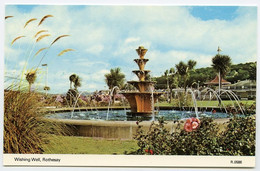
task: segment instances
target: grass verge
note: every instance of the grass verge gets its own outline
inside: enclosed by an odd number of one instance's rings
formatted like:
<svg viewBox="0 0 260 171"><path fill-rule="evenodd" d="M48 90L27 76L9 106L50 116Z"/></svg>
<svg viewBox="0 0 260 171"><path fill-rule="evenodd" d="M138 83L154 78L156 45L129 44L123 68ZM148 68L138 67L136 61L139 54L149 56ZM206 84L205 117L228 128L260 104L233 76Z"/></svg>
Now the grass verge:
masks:
<svg viewBox="0 0 260 171"><path fill-rule="evenodd" d="M49 139L49 143L43 146L44 153L47 154L124 154L125 151L129 152L132 151L136 150L138 148L137 143L135 140L113 140L101 139L85 137L67 136L56 136L52 135L47 139Z"/></svg>

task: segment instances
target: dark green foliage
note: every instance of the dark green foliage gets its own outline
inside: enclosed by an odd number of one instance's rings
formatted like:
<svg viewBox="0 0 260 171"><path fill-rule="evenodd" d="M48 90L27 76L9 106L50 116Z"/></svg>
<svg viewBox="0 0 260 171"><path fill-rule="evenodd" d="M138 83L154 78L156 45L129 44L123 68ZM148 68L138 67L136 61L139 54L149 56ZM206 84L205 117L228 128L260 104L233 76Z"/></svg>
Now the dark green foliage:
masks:
<svg viewBox="0 0 260 171"><path fill-rule="evenodd" d="M223 55L217 54L216 56L212 58L212 66L214 70L215 70L217 74L220 72L220 76L223 77L226 75L230 68L231 64L231 58L227 55Z"/></svg>
<svg viewBox="0 0 260 171"><path fill-rule="evenodd" d="M72 83L74 83L74 88L76 91L78 87L81 87L81 79L78 75L74 74L72 74L72 76L71 74L69 78L70 82L70 89L72 89Z"/></svg>
<svg viewBox="0 0 260 171"><path fill-rule="evenodd" d="M187 64L183 62L182 61L175 65L177 72L178 76L179 74L178 79L179 87L184 87L184 88L186 92L187 84L188 79L189 81L190 76L190 72L194 70L194 68L197 63L196 61L190 60L189 60Z"/></svg>
<svg viewBox="0 0 260 171"><path fill-rule="evenodd" d="M238 80L242 81L243 80L251 80L256 81L256 62L250 62L248 63L231 65L230 70L227 74L225 78L228 81L232 83L232 84L237 82ZM190 74L188 79L187 80L187 86L196 88L198 84L194 84L199 82L199 86L203 85L206 82L210 81L215 78L216 74L213 69L212 67L207 67L205 68L201 68L190 71ZM166 78L163 74L161 77L158 77L154 78L156 82L155 87L157 89L166 89ZM179 80L179 85L183 85L183 81Z"/></svg>
<svg viewBox="0 0 260 171"><path fill-rule="evenodd" d="M256 62L251 62L249 63L233 65L230 68L230 72L227 74L226 79L228 81L232 83L236 83L239 79L240 81L249 79L250 80L256 81Z"/></svg>
<svg viewBox="0 0 260 171"><path fill-rule="evenodd" d="M256 80L256 61L255 63L251 63L249 66L249 79L252 80Z"/></svg>
<svg viewBox="0 0 260 171"><path fill-rule="evenodd" d="M236 102L233 107L231 104L230 104L226 106L227 111L228 113L233 115L234 116L238 114L242 114L242 113L246 116L250 116L255 114L256 112L256 102L252 103L254 104L242 103L239 104L239 106Z"/></svg>
<svg viewBox="0 0 260 171"><path fill-rule="evenodd" d="M162 119L157 123L152 123L148 132L143 131L140 122L138 122L138 129L135 138L138 142L139 149L131 154L146 154L169 155L240 155L255 156L255 116L251 117L237 118L230 119L227 123L226 129L220 130L219 125L210 118L202 118L199 128L191 132L186 132L183 128L183 121L175 120L176 126L172 133L168 131L165 127L165 123Z"/></svg>
<svg viewBox="0 0 260 171"><path fill-rule="evenodd" d="M79 94L77 90L75 89L69 89L67 93L66 94L66 101L68 106L73 107L74 107L76 101Z"/></svg>
<svg viewBox="0 0 260 171"><path fill-rule="evenodd" d="M105 75L105 80L107 85L112 92L112 90L113 88L117 86L117 87L121 89L123 86L124 88L124 82L125 76L122 72L121 74L121 69L119 68L115 68L110 70L110 73L106 74ZM113 105L115 101L115 97L116 91L113 91L112 100L113 98ZM150 78L145 78L148 79Z"/></svg>
<svg viewBox="0 0 260 171"><path fill-rule="evenodd" d="M113 87L118 86L120 88L122 88L124 86L124 82L125 76L122 72L121 74L121 69L119 68L113 68L115 69L111 69L110 72L111 73L105 74L105 80L109 88L109 89L113 89Z"/></svg>
<svg viewBox="0 0 260 171"><path fill-rule="evenodd" d="M233 155L250 156L254 156L255 154L255 149L256 141L255 137L256 129L255 116L251 116L253 117L236 118L232 119L231 118L227 126L227 129L221 135L220 144L222 144L225 156L226 155Z"/></svg>

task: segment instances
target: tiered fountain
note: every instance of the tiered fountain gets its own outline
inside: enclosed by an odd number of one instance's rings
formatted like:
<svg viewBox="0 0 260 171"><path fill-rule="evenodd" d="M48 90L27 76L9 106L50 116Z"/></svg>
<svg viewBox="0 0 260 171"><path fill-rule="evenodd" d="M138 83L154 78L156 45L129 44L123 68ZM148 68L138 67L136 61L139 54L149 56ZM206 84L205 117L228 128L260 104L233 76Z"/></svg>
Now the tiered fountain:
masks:
<svg viewBox="0 0 260 171"><path fill-rule="evenodd" d="M137 90L138 91L124 92L122 93L127 99L130 104L131 112L127 113L132 115L133 116L150 116L155 113L154 112L154 104L158 98L162 93L158 92L154 92L154 82L147 79L148 73L150 72L149 70L145 70L145 65L149 59L144 58L145 55L147 51L148 50L141 46L137 49L136 50L139 56L139 59L134 59L134 61L138 64L139 68L139 70L133 70L132 72L136 74L139 79L139 81L128 81L128 83L133 85Z"/></svg>

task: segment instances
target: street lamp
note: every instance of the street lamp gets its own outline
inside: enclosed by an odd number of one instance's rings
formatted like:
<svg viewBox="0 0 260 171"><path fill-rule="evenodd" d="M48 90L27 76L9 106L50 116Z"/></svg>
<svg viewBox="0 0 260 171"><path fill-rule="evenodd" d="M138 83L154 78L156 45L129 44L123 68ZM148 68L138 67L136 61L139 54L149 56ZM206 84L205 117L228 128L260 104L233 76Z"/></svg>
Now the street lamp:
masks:
<svg viewBox="0 0 260 171"><path fill-rule="evenodd" d="M167 86L167 101L169 104L169 83L168 74L168 70L166 70L164 74L166 76Z"/></svg>
<svg viewBox="0 0 260 171"><path fill-rule="evenodd" d="M219 93L220 95L221 83L221 78L220 74L221 74L219 70L219 77L218 75L219 79L218 82L219 80ZM218 45L217 53L218 51L218 56L222 50L221 50L219 46Z"/></svg>
<svg viewBox="0 0 260 171"><path fill-rule="evenodd" d="M43 64L41 65L46 67L46 72L45 76L46 74L45 81L45 87L44 88L46 92L46 96L47 95L48 87L47 89L48 81L48 65L47 64Z"/></svg>

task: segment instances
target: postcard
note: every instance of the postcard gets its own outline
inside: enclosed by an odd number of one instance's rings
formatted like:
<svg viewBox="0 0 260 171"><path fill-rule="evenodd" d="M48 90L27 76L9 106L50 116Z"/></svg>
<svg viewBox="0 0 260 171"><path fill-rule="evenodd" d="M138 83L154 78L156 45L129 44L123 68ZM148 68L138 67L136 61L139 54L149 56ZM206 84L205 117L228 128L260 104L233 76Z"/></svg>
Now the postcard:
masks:
<svg viewBox="0 0 260 171"><path fill-rule="evenodd" d="M256 161L256 103L258 96L256 92L257 86L257 42L258 32L257 5L224 5L129 4L40 4L6 3L4 21L3 98L3 163L4 167L15 166L74 166L87 167L91 166L102 167L209 167L254 168Z"/></svg>

